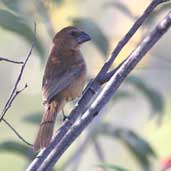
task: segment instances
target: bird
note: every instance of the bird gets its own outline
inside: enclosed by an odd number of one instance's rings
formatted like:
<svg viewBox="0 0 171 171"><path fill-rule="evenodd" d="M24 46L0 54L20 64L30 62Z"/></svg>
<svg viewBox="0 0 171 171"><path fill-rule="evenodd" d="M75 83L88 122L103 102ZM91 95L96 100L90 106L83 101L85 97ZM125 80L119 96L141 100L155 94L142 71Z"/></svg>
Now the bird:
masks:
<svg viewBox="0 0 171 171"><path fill-rule="evenodd" d="M81 45L86 42L92 40L89 34L77 27L72 26L68 26L57 32L53 39L51 48L45 69L42 84L42 93L43 99L44 111L38 132L37 136L33 145L33 151L38 151L48 146L52 138L55 121L58 113L63 110L64 106L68 101L72 100L81 95L82 92L87 80L87 67L84 59L80 49Z"/></svg>

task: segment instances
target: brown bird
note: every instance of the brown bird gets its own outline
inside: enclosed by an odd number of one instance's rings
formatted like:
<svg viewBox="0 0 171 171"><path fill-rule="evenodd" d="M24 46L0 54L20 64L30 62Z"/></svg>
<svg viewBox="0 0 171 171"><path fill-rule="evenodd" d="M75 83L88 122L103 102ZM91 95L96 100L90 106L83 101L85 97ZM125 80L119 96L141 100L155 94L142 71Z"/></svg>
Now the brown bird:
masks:
<svg viewBox="0 0 171 171"><path fill-rule="evenodd" d="M82 55L80 51L80 45L85 42L91 39L89 35L78 28L71 26L64 28L56 34L53 40L53 44L50 53L46 66L43 79L42 87L44 102L44 113L40 125L39 131L32 150L36 151L45 147L50 143L53 132L55 122L57 114L60 110L62 110L66 102L75 98L80 95L82 91L86 81L86 65Z"/></svg>

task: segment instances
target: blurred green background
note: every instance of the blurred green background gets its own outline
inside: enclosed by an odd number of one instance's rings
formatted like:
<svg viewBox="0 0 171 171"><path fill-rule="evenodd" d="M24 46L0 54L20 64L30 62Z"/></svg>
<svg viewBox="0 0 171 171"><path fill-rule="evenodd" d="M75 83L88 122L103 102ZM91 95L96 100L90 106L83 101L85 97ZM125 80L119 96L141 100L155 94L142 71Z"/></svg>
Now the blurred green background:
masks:
<svg viewBox="0 0 171 171"><path fill-rule="evenodd" d="M98 0L94 1L90 0L13 0L0 0L0 56L19 61L23 61L27 55L30 48L34 35L34 20L37 25L37 37L36 46L30 59L25 69L19 88L21 88L27 83L29 87L17 97L5 117L16 129L24 138L33 144L37 131L43 109L41 95L41 85L44 67L47 59L51 41L55 33L65 26L72 25L76 25L88 32L92 38L92 42L85 44L82 49L88 66L89 78L93 78L97 73L115 46L151 1L149 0L133 0L129 1L125 0ZM118 92L102 112L103 114L92 123L89 127L69 149L57 164L54 170L80 170L84 171L89 170L97 171L101 170L105 170L154 171L159 170L162 162L171 158L171 152L170 148L171 140L170 136L171 126L171 83L170 79L171 69L170 48L171 36L171 31L168 31L164 36L143 60L122 85ZM20 171L25 170L34 155L31 149L17 138L5 124L1 121L0 126L0 160L1 170L16 171ZM116 65L122 61L135 48L138 43L144 36L167 12L171 5L169 2L157 8L120 54L115 64ZM7 100L14 85L21 66L0 61L0 109L2 110ZM68 114L73 106L73 103L69 103L65 108L65 113ZM56 128L62 123L62 116L59 115Z"/></svg>

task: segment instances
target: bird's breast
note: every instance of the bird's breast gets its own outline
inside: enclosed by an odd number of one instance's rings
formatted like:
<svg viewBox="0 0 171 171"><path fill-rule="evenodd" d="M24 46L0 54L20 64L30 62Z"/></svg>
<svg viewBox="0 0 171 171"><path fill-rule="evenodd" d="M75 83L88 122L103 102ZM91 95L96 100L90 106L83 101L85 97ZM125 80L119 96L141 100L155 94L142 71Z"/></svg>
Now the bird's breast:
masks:
<svg viewBox="0 0 171 171"><path fill-rule="evenodd" d="M81 66L81 70L78 77L76 77L73 81L67 88L63 90L62 95L62 96L66 97L67 102L68 101L73 99L81 95L82 92L86 82L87 78L87 74L86 67L85 63L80 64Z"/></svg>

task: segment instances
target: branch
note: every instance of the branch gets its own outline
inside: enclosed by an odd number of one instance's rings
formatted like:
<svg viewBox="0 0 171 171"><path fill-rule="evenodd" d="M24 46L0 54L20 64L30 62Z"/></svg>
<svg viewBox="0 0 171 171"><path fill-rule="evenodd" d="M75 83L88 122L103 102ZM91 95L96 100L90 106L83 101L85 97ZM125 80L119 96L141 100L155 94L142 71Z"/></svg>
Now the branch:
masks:
<svg viewBox="0 0 171 171"><path fill-rule="evenodd" d="M30 165L26 171L44 171L52 168L66 150L72 143L82 132L92 121L99 113L102 108L107 104L123 81L132 70L142 58L154 45L168 29L171 25L171 11L169 13L153 30L137 47L128 57L116 71L112 76L98 95L93 101L88 110L86 110L87 106L85 104L79 103L77 107L71 112L69 121L64 123L64 124L58 131L54 138L50 144L45 150L41 151L37 157ZM88 104L93 94L92 89L88 89L82 96L88 98L88 99L81 98L81 102L85 101L87 105ZM81 119L70 129L72 125L72 121L77 118L76 115L83 112L84 114ZM100 85L97 81L92 84L97 86L95 90L99 89ZM80 108L83 107L83 110Z"/></svg>
<svg viewBox="0 0 171 171"><path fill-rule="evenodd" d="M29 146L34 146L31 144L22 137L15 129L8 121L3 118L4 119L2 119L7 126L14 132L19 139Z"/></svg>
<svg viewBox="0 0 171 171"><path fill-rule="evenodd" d="M0 121L4 119L3 118L5 114L11 106L12 102L15 100L16 96L17 96L29 86L26 84L25 85L21 90L16 91L12 94L13 95L9 97L11 98L7 101L8 105L6 103L6 108L3 109L3 113L4 112L3 114L1 119L0 117Z"/></svg>
<svg viewBox="0 0 171 171"><path fill-rule="evenodd" d="M11 94L5 105L3 110L2 111L1 115L0 116L0 123L3 119L3 118L8 110L11 106L12 103L16 97L21 91L22 93L22 90L18 91L17 92L18 85L20 81L23 74L23 72L28 61L32 53L32 51L35 45L36 35L36 23L34 28L35 30L34 34L35 33L33 42L32 43L31 49L30 49L28 54L25 60L22 65L21 69L15 84ZM27 85L24 86L27 87Z"/></svg>
<svg viewBox="0 0 171 171"><path fill-rule="evenodd" d="M0 61L4 61L13 63L18 64L23 64L22 60L21 62L17 61L15 61L2 57L0 57Z"/></svg>
<svg viewBox="0 0 171 171"><path fill-rule="evenodd" d="M104 153L99 142L98 143L97 137L92 137L92 139L94 147L96 154L99 159L100 163L105 163L105 160ZM105 168L104 170L106 170Z"/></svg>
<svg viewBox="0 0 171 171"><path fill-rule="evenodd" d="M35 32L34 38L32 44L32 45L26 58L24 62L18 62L14 61L4 58L0 57L0 61L2 60L8 62L19 64L22 64L22 66L19 74L14 87L10 96L6 103L6 104L2 112L0 117L0 121L3 121L16 135L19 139L29 146L32 146L32 144L31 144L24 139L15 129L8 121L4 119L4 117L6 113L9 109L10 108L12 103L19 94L28 87L26 83L25 85L21 90L17 90L19 82L20 82L24 69L32 53L33 48L34 48L36 37L36 22L34 26Z"/></svg>
<svg viewBox="0 0 171 171"><path fill-rule="evenodd" d="M98 78L99 78L109 70L109 69L112 65L115 59L123 48L136 32L139 28L144 22L147 18L159 4L170 1L171 0L152 0L152 1L148 7L146 8L144 12L141 16L133 25L128 32L123 38L117 45L113 52L112 51L112 56L108 59L98 74Z"/></svg>

